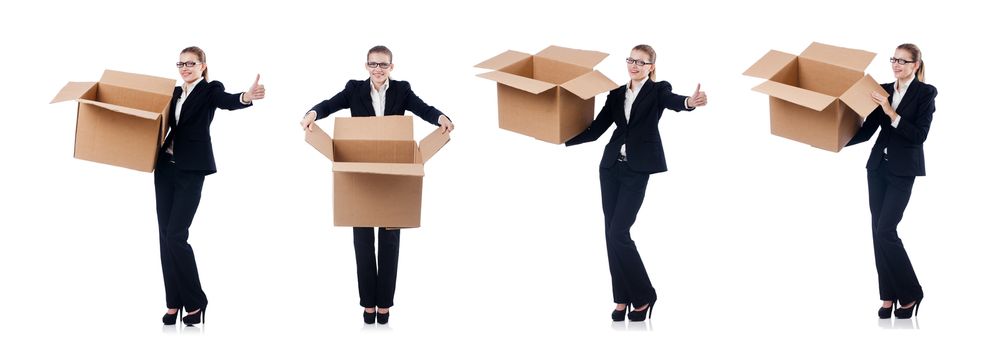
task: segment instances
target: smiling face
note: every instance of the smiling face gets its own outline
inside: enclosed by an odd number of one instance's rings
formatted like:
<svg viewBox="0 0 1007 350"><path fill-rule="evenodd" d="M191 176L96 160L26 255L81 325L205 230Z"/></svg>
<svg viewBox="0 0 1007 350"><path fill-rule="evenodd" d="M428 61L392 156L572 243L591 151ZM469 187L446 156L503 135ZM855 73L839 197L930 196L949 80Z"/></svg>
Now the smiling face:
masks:
<svg viewBox="0 0 1007 350"><path fill-rule="evenodd" d="M179 73L183 81L189 84L191 84L202 76L205 69L205 63L201 62L196 54L189 52L182 52L179 57L179 62L186 63L195 63L195 65L191 67L186 64L179 68Z"/></svg>
<svg viewBox="0 0 1007 350"><path fill-rule="evenodd" d="M911 52L903 49L897 49L892 58L908 61L917 61L917 62L902 64L895 62L891 63L894 76L898 81L905 81L911 78L915 73L919 66L918 60L914 58Z"/></svg>
<svg viewBox="0 0 1007 350"><path fill-rule="evenodd" d="M654 68L653 58L644 51L636 50L632 50L629 58L635 60L650 63L642 66L632 63L627 63L627 70L631 79L635 81L646 79Z"/></svg>
<svg viewBox="0 0 1007 350"><path fill-rule="evenodd" d="M375 52L368 54L366 63L365 64L365 68L369 73L372 84L379 86L384 84L394 67L394 66L391 62L391 57L384 53ZM382 64L387 68L381 68ZM371 67L371 65L376 65L375 67Z"/></svg>

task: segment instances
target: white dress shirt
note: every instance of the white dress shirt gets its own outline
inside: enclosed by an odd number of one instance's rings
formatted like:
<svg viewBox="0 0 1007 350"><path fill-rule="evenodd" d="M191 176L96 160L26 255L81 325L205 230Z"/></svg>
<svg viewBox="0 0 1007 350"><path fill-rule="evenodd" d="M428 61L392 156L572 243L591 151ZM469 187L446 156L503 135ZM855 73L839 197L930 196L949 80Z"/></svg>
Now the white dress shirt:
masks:
<svg viewBox="0 0 1007 350"><path fill-rule="evenodd" d="M375 112L375 116L384 116L385 103L386 99L386 93L389 86L389 79L386 79L382 86L378 89L375 88L372 82L368 82L371 88L370 90L370 94L372 101L373 107Z"/></svg>

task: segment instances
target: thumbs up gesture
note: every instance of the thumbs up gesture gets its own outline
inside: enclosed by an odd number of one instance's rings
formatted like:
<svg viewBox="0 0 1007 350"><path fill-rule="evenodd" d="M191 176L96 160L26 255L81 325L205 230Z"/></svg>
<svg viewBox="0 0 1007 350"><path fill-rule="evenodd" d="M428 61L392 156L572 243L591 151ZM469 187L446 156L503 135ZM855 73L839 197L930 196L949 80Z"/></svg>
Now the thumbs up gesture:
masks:
<svg viewBox="0 0 1007 350"><path fill-rule="evenodd" d="M688 104L690 108L694 108L707 105L707 96L705 92L701 90L701 84L697 84L697 87L694 93L690 96L688 100Z"/></svg>
<svg viewBox="0 0 1007 350"><path fill-rule="evenodd" d="M250 89L243 94L243 99L250 103L251 101L255 100L259 100L264 98L265 90L264 85L259 84L260 76L258 73L255 80Z"/></svg>

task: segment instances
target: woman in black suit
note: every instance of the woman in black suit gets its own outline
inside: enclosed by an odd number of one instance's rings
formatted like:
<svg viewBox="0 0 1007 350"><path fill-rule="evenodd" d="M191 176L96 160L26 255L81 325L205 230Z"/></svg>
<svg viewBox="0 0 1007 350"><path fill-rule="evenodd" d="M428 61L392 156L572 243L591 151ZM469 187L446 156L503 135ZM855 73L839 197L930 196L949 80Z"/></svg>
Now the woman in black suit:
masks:
<svg viewBox="0 0 1007 350"><path fill-rule="evenodd" d="M394 67L391 50L384 46L375 46L368 51L365 67L369 74L369 79L361 81L353 80L348 81L344 89L331 98L317 104L306 113L301 122L302 127L307 133L314 129L313 122L340 110L349 108L353 117L363 117L393 115L404 115L406 110L410 111L431 124L439 126L443 132L451 132L454 127L452 121L437 109L424 103L419 97L414 94L408 82L392 80L388 77ZM354 247L356 260L360 305L365 308L363 315L365 323L372 324L376 321L382 325L388 322L395 292L400 236L400 230L394 229L378 228L378 252L375 258L374 227L353 227Z"/></svg>
<svg viewBox="0 0 1007 350"><path fill-rule="evenodd" d="M915 44L903 44L898 46L890 60L896 81L881 86L891 95L887 98L875 92L871 95L879 105L863 122L861 127L848 144L852 145L869 140L878 128L882 130L872 149L867 164L868 185L875 258L879 281L880 296L883 304L878 312L880 318L890 318L893 312L899 318L910 318L918 308L924 293L897 231L897 225L901 220L909 200L915 177L925 175L923 144L927 137L935 109L936 87L924 83L924 67L920 50ZM895 309L894 304L897 300L901 307Z"/></svg>
<svg viewBox="0 0 1007 350"><path fill-rule="evenodd" d="M162 318L165 325L175 324L180 315L185 325L198 324L205 318L207 299L200 283L193 251L187 241L191 224L200 200L202 188L205 176L216 172L209 130L216 108L232 110L249 107L253 101L264 98L264 87L258 83L258 75L250 90L239 94L228 94L220 81L208 81L205 53L199 47L189 47L182 50L177 65L184 85L175 88L169 111L169 131L160 151L154 174L157 216L159 228L161 260L168 310ZM183 307L189 313L182 316Z"/></svg>
<svg viewBox="0 0 1007 350"><path fill-rule="evenodd" d="M658 123L665 109L680 111L691 111L707 104L707 97L697 84L697 90L690 97L673 94L671 85L665 81L656 81L656 52L648 45L638 45L632 49L630 57L626 59L630 82L609 92L604 106L588 129L565 143L569 146L597 140L614 123L616 128L604 151L600 166L600 177L608 258L616 307L612 314L613 321L623 321L628 313L630 321L642 321L649 317L657 297L641 258L630 235L630 229L642 204L650 174L667 171L667 167L658 127Z"/></svg>

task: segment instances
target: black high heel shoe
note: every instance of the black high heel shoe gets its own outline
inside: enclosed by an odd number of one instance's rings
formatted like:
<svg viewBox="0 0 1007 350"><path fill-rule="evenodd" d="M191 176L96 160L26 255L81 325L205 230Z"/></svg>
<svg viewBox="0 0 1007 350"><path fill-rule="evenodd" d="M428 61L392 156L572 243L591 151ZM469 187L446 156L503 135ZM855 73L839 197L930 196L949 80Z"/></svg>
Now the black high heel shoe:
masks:
<svg viewBox="0 0 1007 350"><path fill-rule="evenodd" d="M376 320L378 324L387 324L389 320L390 314L390 308L387 313L381 313L376 310Z"/></svg>
<svg viewBox="0 0 1007 350"><path fill-rule="evenodd" d="M656 300L647 304L647 308L643 310L638 311L634 310L629 312L628 315L629 320L635 322L643 321L649 318L652 313Z"/></svg>
<svg viewBox="0 0 1007 350"><path fill-rule="evenodd" d="M206 306L205 305L197 309L196 313L190 315L182 316L182 322L188 326L201 323L205 323Z"/></svg>
<svg viewBox="0 0 1007 350"><path fill-rule="evenodd" d="M883 307L879 308L878 313L879 318L882 319L887 319L891 318L893 311L895 307L895 301L892 301L892 306L888 307Z"/></svg>
<svg viewBox="0 0 1007 350"><path fill-rule="evenodd" d="M164 314L162 320L164 325L175 325L177 320L181 319L182 309L183 308L176 308L177 310L175 314L171 314L167 313Z"/></svg>
<svg viewBox="0 0 1007 350"><path fill-rule="evenodd" d="M918 315L919 306L922 300L922 297L915 301L915 302L911 307L905 308L899 307L894 310L894 315L899 319L906 319L911 318L914 314L914 310L916 315Z"/></svg>
<svg viewBox="0 0 1007 350"><path fill-rule="evenodd" d="M363 319L365 324L374 324L376 319L377 311L375 307L375 312L367 312L365 307L365 311L363 313Z"/></svg>
<svg viewBox="0 0 1007 350"><path fill-rule="evenodd" d="M625 320L626 316L626 315L631 308L630 303L625 303L625 306L623 310L619 310L617 309L612 311L612 320L615 322L620 322Z"/></svg>

